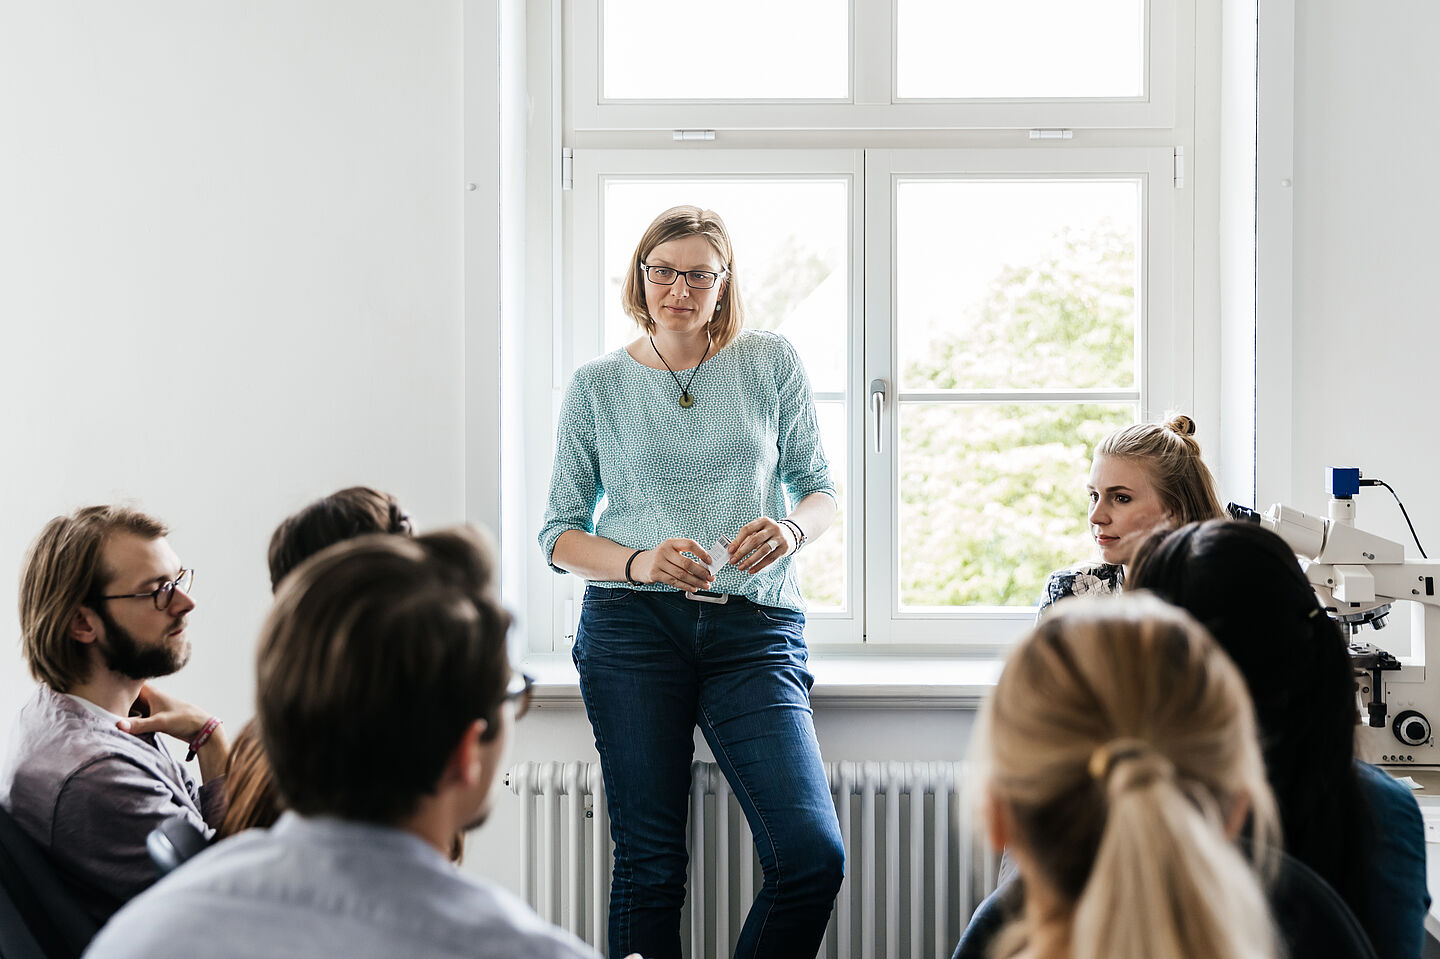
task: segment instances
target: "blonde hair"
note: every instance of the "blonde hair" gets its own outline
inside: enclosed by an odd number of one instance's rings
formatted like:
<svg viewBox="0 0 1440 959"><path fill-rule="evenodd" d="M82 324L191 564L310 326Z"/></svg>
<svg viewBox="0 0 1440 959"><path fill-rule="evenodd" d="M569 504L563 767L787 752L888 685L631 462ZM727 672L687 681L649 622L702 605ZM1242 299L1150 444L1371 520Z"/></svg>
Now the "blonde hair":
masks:
<svg viewBox="0 0 1440 959"><path fill-rule="evenodd" d="M1141 466L1150 477L1174 525L1225 517L1213 476L1203 460L1198 442L1194 438L1196 423L1188 416L1180 413L1161 424L1137 424L1123 428L1105 437L1096 448L1094 456L1106 455L1130 460Z"/></svg>
<svg viewBox="0 0 1440 959"><path fill-rule="evenodd" d="M654 334L655 323L647 305L644 273L639 267L661 243L690 236L702 236L713 247L728 272L719 282L722 288L717 302L718 310L708 323L708 330L717 351L730 343L744 326L744 316L733 249L727 228L716 212L682 204L664 211L647 228L636 247L622 285L622 299L625 312L648 334Z"/></svg>
<svg viewBox="0 0 1440 959"><path fill-rule="evenodd" d="M1191 617L1144 595L1069 603L1047 618L1014 651L981 715L975 740L993 798L1012 814L1015 842L1045 885L1070 907L1073 959L1263 959L1276 955L1276 940L1257 873L1225 835L1225 818L1237 802L1250 802L1253 841L1263 875L1273 870L1279 853L1278 821L1259 750L1251 705L1242 677L1224 652ZM996 954L1006 954L1023 944L1029 931L1022 920L1005 933Z"/></svg>
<svg viewBox="0 0 1440 959"><path fill-rule="evenodd" d="M129 507L105 505L82 508L67 516L57 516L47 523L28 551L20 582L19 610L23 650L33 677L59 692L66 692L87 679L88 667L86 647L69 637L70 626L81 606L94 602L116 572L103 566L103 546L116 533L127 533L150 541L169 534L162 522Z"/></svg>

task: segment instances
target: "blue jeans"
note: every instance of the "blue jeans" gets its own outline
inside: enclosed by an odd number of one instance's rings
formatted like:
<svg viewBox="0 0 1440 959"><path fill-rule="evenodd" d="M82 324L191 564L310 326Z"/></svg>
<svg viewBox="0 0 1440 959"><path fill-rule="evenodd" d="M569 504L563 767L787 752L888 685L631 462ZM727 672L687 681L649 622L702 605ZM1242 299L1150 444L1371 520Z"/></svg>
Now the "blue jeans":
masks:
<svg viewBox="0 0 1440 959"><path fill-rule="evenodd" d="M733 598L724 606L688 600L682 594L589 586L586 591L573 654L602 765L615 850L609 922L609 951L615 957L637 952L649 959L680 959L680 919L687 877L687 819L694 727L698 724L748 819L765 877L741 932L735 956L807 959L817 953L844 873L844 849L814 730L802 613Z"/></svg>

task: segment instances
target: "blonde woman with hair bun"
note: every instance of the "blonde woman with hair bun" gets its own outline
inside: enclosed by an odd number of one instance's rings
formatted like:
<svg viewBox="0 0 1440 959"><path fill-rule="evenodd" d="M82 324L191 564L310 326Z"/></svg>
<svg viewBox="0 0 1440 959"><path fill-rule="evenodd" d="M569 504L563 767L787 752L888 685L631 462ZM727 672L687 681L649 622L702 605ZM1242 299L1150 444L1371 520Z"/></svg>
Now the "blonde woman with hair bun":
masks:
<svg viewBox="0 0 1440 959"><path fill-rule="evenodd" d="M1089 528L1099 554L1099 562L1089 562L1050 573L1040 605L1042 611L1067 596L1107 594L1121 591L1128 565L1138 544L1158 526L1175 526L1225 516L1213 476L1202 457L1193 418L1177 413L1162 424L1144 423L1125 427L1108 435L1097 445L1087 486Z"/></svg>
<svg viewBox="0 0 1440 959"><path fill-rule="evenodd" d="M1045 619L1013 652L977 726L974 745L987 778L987 815L991 844L1010 849L1023 882L1024 910L1000 935L989 955L1049 959L1267 959L1280 954L1261 879L1278 861L1278 824L1261 757L1250 700L1242 677L1229 658L1193 619L1151 597L1068 605ZM1248 821L1259 867L1248 861L1234 841Z"/></svg>

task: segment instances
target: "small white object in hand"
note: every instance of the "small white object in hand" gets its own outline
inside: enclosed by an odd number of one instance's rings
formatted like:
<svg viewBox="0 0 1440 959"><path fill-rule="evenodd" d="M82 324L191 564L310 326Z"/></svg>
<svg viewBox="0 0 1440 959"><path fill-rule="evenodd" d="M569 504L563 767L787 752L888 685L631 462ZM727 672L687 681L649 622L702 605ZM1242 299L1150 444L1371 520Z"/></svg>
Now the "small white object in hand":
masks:
<svg viewBox="0 0 1440 959"><path fill-rule="evenodd" d="M718 538L716 542L709 551L711 562L708 568L712 575L718 575L719 571L728 563L728 548L731 541L722 536Z"/></svg>

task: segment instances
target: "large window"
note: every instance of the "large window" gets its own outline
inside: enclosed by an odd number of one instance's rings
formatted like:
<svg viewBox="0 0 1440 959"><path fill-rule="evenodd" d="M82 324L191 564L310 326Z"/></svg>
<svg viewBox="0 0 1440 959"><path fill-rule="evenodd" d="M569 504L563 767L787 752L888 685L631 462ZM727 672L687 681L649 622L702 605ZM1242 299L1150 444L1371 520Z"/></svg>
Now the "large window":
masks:
<svg viewBox="0 0 1440 959"><path fill-rule="evenodd" d="M680 202L717 209L731 228L744 275L749 325L781 331L797 345L810 375L842 506L833 530L797 558L810 609L808 636L817 645L943 645L980 651L1005 645L1029 623L1048 571L1092 557L1082 489L1095 443L1112 428L1194 404L1188 195L1177 186L1175 146L1190 139L1174 122L1176 1L1117 0L1085 5L1038 0L999 4L957 0L823 0L741 12L632 0L566 5L563 138L574 159L553 225L561 236L564 315L556 335L556 381L545 398L553 405L574 367L636 335L619 306L619 285L635 241L656 212ZM582 585L566 576L547 600L555 629L530 641L565 648ZM1085 140L1090 126L1124 126L1099 145ZM768 24L765 31L732 29L731 21Z"/></svg>

